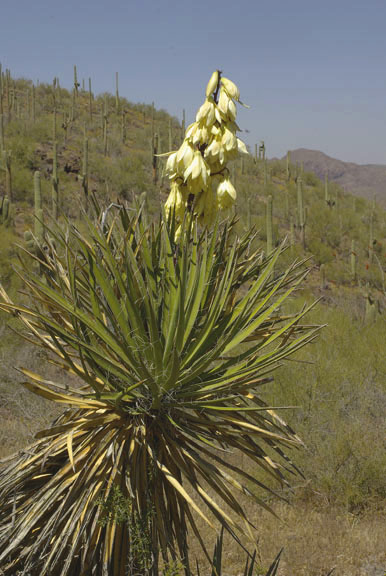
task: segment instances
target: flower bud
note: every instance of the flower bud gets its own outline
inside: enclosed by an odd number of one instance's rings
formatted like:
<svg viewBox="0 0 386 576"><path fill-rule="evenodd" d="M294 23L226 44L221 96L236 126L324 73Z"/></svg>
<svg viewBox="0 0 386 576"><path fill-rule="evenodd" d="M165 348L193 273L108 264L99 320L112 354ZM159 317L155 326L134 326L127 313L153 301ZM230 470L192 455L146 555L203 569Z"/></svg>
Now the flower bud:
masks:
<svg viewBox="0 0 386 576"><path fill-rule="evenodd" d="M240 96L239 90L237 86L230 80L228 78L222 77L221 79L221 83L224 88L229 96L237 101L239 100Z"/></svg>
<svg viewBox="0 0 386 576"><path fill-rule="evenodd" d="M219 73L217 69L212 75L207 85L206 92L206 96L208 99L210 95L216 90L218 83L219 77Z"/></svg>

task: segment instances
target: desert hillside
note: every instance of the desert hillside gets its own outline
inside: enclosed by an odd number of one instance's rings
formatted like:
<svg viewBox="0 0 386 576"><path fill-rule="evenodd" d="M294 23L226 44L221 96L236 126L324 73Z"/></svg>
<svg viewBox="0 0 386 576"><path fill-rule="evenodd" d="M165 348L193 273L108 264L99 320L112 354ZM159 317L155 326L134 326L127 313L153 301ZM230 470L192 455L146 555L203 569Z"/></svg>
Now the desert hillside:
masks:
<svg viewBox="0 0 386 576"><path fill-rule="evenodd" d="M327 172L330 180L342 187L345 191L356 195L371 198L375 196L378 202L384 206L386 205L386 165L376 164L358 164L350 162L345 162L331 157L320 151L301 148L291 151L291 158L293 162L303 163L305 170L316 174L319 178L323 180Z"/></svg>

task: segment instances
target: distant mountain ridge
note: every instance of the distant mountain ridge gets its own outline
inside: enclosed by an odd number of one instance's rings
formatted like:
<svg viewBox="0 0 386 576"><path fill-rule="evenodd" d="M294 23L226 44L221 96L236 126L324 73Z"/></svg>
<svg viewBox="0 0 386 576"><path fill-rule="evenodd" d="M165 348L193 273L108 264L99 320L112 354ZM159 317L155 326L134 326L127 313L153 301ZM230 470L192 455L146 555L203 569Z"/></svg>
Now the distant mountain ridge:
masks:
<svg viewBox="0 0 386 576"><path fill-rule="evenodd" d="M294 150L290 150L292 163L303 163L305 171L314 172L322 181L327 171L330 180L336 183L342 187L347 191L359 196L363 196L367 198L371 198L375 195L378 202L386 207L386 165L376 164L368 164L362 165L350 162L345 162L331 157L320 151L301 148Z"/></svg>

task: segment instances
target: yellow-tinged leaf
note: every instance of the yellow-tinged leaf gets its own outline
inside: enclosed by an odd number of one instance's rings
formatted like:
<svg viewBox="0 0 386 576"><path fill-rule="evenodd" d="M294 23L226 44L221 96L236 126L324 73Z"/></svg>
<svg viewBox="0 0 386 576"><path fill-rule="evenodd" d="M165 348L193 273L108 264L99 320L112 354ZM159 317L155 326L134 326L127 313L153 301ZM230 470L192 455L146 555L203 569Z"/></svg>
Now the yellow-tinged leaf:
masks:
<svg viewBox="0 0 386 576"><path fill-rule="evenodd" d="M75 468L73 456L73 451L72 444L73 436L75 431L73 428L67 435L67 449L70 461L74 472L75 472Z"/></svg>

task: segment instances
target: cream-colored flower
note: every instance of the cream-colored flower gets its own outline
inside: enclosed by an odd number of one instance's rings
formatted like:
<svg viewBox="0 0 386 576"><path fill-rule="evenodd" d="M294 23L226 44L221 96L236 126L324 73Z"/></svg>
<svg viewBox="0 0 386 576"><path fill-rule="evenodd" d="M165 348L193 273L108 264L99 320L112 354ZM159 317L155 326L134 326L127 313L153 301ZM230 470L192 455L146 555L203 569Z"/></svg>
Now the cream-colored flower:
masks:
<svg viewBox="0 0 386 576"><path fill-rule="evenodd" d="M237 138L237 148L239 153L250 155L249 154L248 150L245 144L241 139Z"/></svg>
<svg viewBox="0 0 386 576"><path fill-rule="evenodd" d="M212 75L207 85L206 90L206 97L209 98L209 97L217 88L219 77L219 72L217 69Z"/></svg>
<svg viewBox="0 0 386 576"><path fill-rule="evenodd" d="M213 98L205 100L204 104L201 106L196 115L196 122L205 124L206 126L210 126L214 123L215 119L215 104Z"/></svg>
<svg viewBox="0 0 386 576"><path fill-rule="evenodd" d="M235 203L236 199L236 191L230 180L228 178L224 178L217 188L217 200L219 209L223 210L229 208Z"/></svg>
<svg viewBox="0 0 386 576"><path fill-rule="evenodd" d="M206 187L207 179L210 171L204 159L201 154L201 152L197 150L194 154L194 158L190 164L186 169L184 173L184 179L186 182L189 178L192 180L198 179L200 178L203 182Z"/></svg>
<svg viewBox="0 0 386 576"><path fill-rule="evenodd" d="M175 176L177 167L177 152L173 152L175 153L170 154L166 163L166 165L165 169L167 173L171 178Z"/></svg>
<svg viewBox="0 0 386 576"><path fill-rule="evenodd" d="M229 96L237 101L239 101L240 95L238 87L230 80L228 78L222 77L221 79L221 83L223 87Z"/></svg>
<svg viewBox="0 0 386 576"><path fill-rule="evenodd" d="M223 135L221 140L221 144L225 149L228 153L232 150L237 149L237 138L235 134L230 130L226 127L225 126Z"/></svg>
<svg viewBox="0 0 386 576"><path fill-rule="evenodd" d="M167 200L165 204L165 212L168 217L175 212L176 219L180 221L183 219L186 205L186 194L177 183L175 180L171 185L171 189Z"/></svg>
<svg viewBox="0 0 386 576"><path fill-rule="evenodd" d="M179 170L182 174L191 163L193 159L195 154L194 150L188 141L184 139L184 141L177 153L176 161Z"/></svg>

